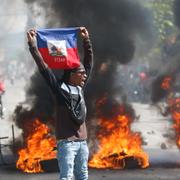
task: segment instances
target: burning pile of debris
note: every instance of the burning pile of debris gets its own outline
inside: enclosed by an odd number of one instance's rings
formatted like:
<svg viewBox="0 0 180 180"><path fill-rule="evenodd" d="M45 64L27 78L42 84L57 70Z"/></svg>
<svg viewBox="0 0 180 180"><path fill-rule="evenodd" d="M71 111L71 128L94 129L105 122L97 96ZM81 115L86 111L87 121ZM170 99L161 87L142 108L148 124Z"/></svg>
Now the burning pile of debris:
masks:
<svg viewBox="0 0 180 180"><path fill-rule="evenodd" d="M135 112L129 104L119 104L114 102L113 106L108 115L102 114L102 109L106 108L108 102L107 98L102 98L104 99L98 101L97 105L98 123L99 130L97 134L99 145L99 150L94 154L89 162L89 166L95 168L104 168L121 169L126 167L126 162L129 161L129 165L135 162L136 167L146 168L149 164L148 159L148 155L143 151L141 147L142 143L141 138L139 133L131 132L130 126L133 121L135 117ZM38 119L33 118L28 120L24 116L23 130L24 147L20 148L18 151L18 155L19 157L16 164L16 167L21 170L28 173L35 173L44 171L42 166L43 162L52 161L56 158L56 141L49 127Z"/></svg>
<svg viewBox="0 0 180 180"><path fill-rule="evenodd" d="M27 121L27 122L24 126L24 132L26 132L26 134L24 138L25 143L25 147L24 147L18 151L19 158L16 163L16 167L21 170L25 172L30 173L43 172L40 162L44 160L48 160L56 157L56 153L55 149L56 145L56 141L54 137L50 134L50 130L47 125L43 124L39 119L35 119L32 121Z"/></svg>
<svg viewBox="0 0 180 180"><path fill-rule="evenodd" d="M174 127L176 131L176 141L177 145L179 148L180 150L180 97L178 98L172 98L168 100L169 109L169 113L170 112L174 123Z"/></svg>
<svg viewBox="0 0 180 180"><path fill-rule="evenodd" d="M141 137L139 133L132 132L130 127L135 117L134 112L131 106L127 104L116 104L112 109L113 114L111 118L100 116L104 114L99 113L99 119L98 123L100 128L98 134L97 132L97 136L99 143L99 150L93 156L89 163L89 166L95 168L103 168L122 169L126 167L126 160L131 159L137 162L137 167L145 168L149 166L148 155L143 151L141 146L142 142ZM105 98L104 100L99 102L97 106L102 106L107 103ZM97 107L97 109L101 109L99 108Z"/></svg>

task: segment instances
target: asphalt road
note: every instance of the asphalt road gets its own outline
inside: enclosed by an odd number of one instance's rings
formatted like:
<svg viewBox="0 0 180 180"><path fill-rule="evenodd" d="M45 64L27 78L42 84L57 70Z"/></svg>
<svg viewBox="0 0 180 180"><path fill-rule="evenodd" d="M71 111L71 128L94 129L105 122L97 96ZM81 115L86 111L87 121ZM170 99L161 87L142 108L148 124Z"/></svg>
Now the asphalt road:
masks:
<svg viewBox="0 0 180 180"><path fill-rule="evenodd" d="M143 169L136 169L116 170L105 170L89 169L89 180L179 180L180 178L180 168L176 167L149 167L151 168ZM20 172L16 170L10 166L1 166L0 169L0 180L51 180L58 180L58 172L49 173L29 174Z"/></svg>

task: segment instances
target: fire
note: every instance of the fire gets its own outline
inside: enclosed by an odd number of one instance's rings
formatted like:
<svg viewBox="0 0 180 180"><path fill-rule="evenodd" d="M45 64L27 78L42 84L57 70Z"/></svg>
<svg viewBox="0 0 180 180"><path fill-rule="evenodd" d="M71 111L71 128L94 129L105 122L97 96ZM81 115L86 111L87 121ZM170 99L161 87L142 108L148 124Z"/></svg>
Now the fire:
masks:
<svg viewBox="0 0 180 180"><path fill-rule="evenodd" d="M164 78L162 83L161 84L161 88L165 90L169 90L171 86L172 78L173 77L168 76Z"/></svg>
<svg viewBox="0 0 180 180"><path fill-rule="evenodd" d="M139 133L135 133L130 131L130 125L132 121L131 117L122 109L124 108L120 106L119 109L119 114L115 117L111 119L107 119L103 118L99 119L99 121L100 129L98 134L99 146L99 151L95 154L94 154L92 158L89 162L89 166L95 168L102 168L123 169L125 166L125 158L132 157L136 160L137 160L139 165L143 168L145 168L149 166L148 155L142 150L141 145L142 141Z"/></svg>
<svg viewBox="0 0 180 180"><path fill-rule="evenodd" d="M172 116L172 118L174 122L174 127L176 131L177 144L180 149L180 98L173 98L169 100L168 99L169 110Z"/></svg>
<svg viewBox="0 0 180 180"><path fill-rule="evenodd" d="M50 130L46 125L42 123L37 119L36 119L32 122L31 120L31 123L27 124L27 128L26 128L28 133L27 137L25 139L25 146L24 148L19 150L18 152L19 158L17 162L16 163L16 167L21 170L25 172L30 173L43 172L42 167L41 169L40 161L45 160L52 159L56 157L56 152L53 148L56 146L56 142L55 138L49 135L50 131Z"/></svg>

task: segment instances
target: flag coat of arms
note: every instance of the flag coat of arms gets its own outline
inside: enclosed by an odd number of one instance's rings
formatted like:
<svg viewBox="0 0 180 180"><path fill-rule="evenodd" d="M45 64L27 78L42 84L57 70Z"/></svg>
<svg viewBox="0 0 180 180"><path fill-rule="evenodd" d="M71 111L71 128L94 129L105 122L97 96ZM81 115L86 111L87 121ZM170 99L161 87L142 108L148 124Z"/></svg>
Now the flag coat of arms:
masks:
<svg viewBox="0 0 180 180"><path fill-rule="evenodd" d="M77 34L79 30L79 28L61 28L59 29L41 29L37 30L37 43L38 49L45 62L45 63L49 65L47 66L53 69L70 69L78 67L80 64L80 60L77 47Z"/></svg>

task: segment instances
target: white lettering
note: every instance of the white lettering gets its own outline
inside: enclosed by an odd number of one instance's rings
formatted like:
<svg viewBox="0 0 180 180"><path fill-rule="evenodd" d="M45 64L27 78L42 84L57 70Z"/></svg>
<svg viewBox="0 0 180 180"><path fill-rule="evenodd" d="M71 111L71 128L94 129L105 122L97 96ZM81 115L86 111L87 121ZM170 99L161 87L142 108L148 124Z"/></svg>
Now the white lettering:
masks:
<svg viewBox="0 0 180 180"><path fill-rule="evenodd" d="M54 60L56 62L64 62L65 61L65 57L55 57Z"/></svg>

